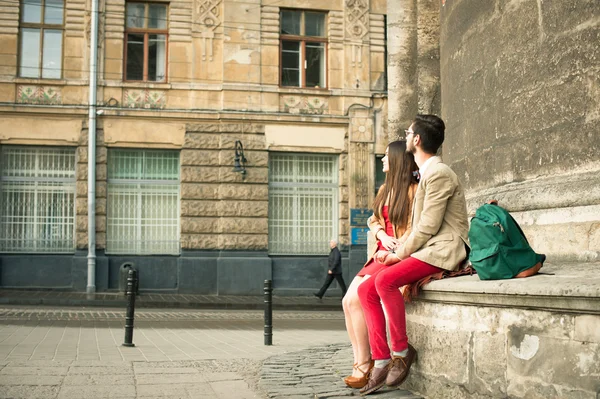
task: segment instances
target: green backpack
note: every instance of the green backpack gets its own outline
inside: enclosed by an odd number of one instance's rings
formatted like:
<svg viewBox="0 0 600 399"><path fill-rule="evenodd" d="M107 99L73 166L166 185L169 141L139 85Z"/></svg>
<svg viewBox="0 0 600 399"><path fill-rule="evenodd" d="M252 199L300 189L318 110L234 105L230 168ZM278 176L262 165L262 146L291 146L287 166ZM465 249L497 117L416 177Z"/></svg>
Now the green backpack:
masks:
<svg viewBox="0 0 600 399"><path fill-rule="evenodd" d="M477 209L475 216L472 220L468 234L471 246L471 251L468 258L481 280L509 279L515 277L526 277L536 273L542 265L546 257L542 254L538 254L533 251L519 225L506 210L496 204L485 204Z"/></svg>

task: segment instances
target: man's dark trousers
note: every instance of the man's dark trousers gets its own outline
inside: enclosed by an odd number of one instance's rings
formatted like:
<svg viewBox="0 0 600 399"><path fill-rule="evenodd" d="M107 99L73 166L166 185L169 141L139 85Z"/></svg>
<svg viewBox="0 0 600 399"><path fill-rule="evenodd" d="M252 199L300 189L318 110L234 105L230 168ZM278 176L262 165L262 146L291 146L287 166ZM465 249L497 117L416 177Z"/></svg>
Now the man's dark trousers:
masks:
<svg viewBox="0 0 600 399"><path fill-rule="evenodd" d="M337 246L332 248L328 260L329 272L323 285L320 290L316 293L314 295L320 298L324 295L326 291L332 282L334 278L337 280L339 285L342 290L342 296L346 295L347 288L342 276L341 258L341 254Z"/></svg>

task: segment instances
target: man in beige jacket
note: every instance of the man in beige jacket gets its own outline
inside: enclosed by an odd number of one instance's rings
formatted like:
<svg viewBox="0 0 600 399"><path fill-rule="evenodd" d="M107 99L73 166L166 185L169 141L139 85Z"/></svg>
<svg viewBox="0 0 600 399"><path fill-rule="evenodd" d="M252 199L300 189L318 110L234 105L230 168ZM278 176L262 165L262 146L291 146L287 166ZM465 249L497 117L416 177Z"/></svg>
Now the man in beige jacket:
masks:
<svg viewBox="0 0 600 399"><path fill-rule="evenodd" d="M407 376L411 365L416 357L416 351L408 342L404 301L398 288L444 270L455 271L468 255L468 223L464 191L456 175L436 154L444 139L445 124L441 119L433 115L418 115L406 133L407 151L412 152L419 167L420 179L413 203L412 229L406 241L397 248L392 248L389 254L379 254L379 261L391 265L362 283L357 289L368 327L372 358L375 364L368 383L360 392L363 396L372 393L384 385L399 386ZM386 321L382 304L386 310L390 333L391 351L387 344ZM369 226L373 229L380 230L380 226Z"/></svg>

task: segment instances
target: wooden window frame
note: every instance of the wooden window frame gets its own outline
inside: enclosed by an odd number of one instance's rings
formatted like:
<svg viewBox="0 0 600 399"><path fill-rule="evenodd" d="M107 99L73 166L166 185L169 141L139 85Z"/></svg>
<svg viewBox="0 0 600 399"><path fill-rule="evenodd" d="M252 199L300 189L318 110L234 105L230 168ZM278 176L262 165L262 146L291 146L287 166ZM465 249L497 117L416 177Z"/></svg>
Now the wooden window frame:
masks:
<svg viewBox="0 0 600 399"><path fill-rule="evenodd" d="M63 0L63 7L62 24L46 24L45 22L46 0L41 0L41 6L40 14L42 22L38 23L24 22L22 21L24 9L24 0L19 0L19 30L17 68L17 75L19 78L32 79L59 80L63 78L64 68L64 59L63 55L64 51L64 39L66 12L66 5L67 1ZM38 67L39 77L33 77L21 76L20 72L22 61L21 57L22 57L21 51L23 38L22 29L38 29L40 34L39 59ZM60 75L59 77L45 78L43 76L43 68L44 30L61 30L61 56Z"/></svg>
<svg viewBox="0 0 600 399"><path fill-rule="evenodd" d="M146 83L168 83L168 66L169 44L169 33L168 35L169 25L168 17L169 11L168 3L141 1L126 1L125 20L124 52L123 63L123 81L133 83L137 82ZM166 6L166 13L167 17L165 29L139 28L131 28L127 27L127 4L144 4L145 8L144 15L144 22L147 26L149 19L149 4L158 4ZM148 45L149 35L155 35L165 35L165 78L161 81L156 81L148 80ZM143 71L143 80L127 80L127 47L129 34L144 34L144 48Z"/></svg>
<svg viewBox="0 0 600 399"><path fill-rule="evenodd" d="M300 27L301 35L289 35L280 33L279 58L279 86L282 88L293 88L319 90L327 90L329 86L328 75L328 38L327 34L328 20L328 12L312 10L286 9L280 9L280 16L283 11L294 11L301 12ZM306 86L306 43L324 43L324 48L325 66L324 77L325 83L324 87L314 88L316 87ZM300 59L301 70L300 79L300 85L296 86L282 85L283 59L283 41L300 42ZM325 37L307 36L303 35L305 28L305 12L319 13L324 15L325 19L324 23L325 27ZM281 17L280 22L281 25Z"/></svg>

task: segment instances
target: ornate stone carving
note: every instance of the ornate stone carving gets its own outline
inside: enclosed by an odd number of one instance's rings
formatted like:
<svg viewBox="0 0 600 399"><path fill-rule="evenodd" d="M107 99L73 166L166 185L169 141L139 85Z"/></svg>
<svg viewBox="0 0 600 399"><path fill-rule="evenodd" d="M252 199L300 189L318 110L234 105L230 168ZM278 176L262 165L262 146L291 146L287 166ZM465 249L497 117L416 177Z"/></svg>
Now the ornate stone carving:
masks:
<svg viewBox="0 0 600 399"><path fill-rule="evenodd" d="M362 39L369 31L369 0L346 0L346 6L345 10L346 18L346 27L347 37L355 39Z"/></svg>
<svg viewBox="0 0 600 399"><path fill-rule="evenodd" d="M374 142L374 130L373 119L369 111L370 110L358 110L354 111L350 123L350 140L353 142L367 142L371 143Z"/></svg>
<svg viewBox="0 0 600 399"><path fill-rule="evenodd" d="M166 92L162 91L142 89L125 89L123 97L123 104L127 107L132 108L163 109L166 105Z"/></svg>
<svg viewBox="0 0 600 399"><path fill-rule="evenodd" d="M202 60L206 60L206 56L211 62L213 59L213 47L214 31L221 23L221 6L222 0L195 0L193 8L193 17L192 21L193 31L201 33L202 41Z"/></svg>
<svg viewBox="0 0 600 399"><path fill-rule="evenodd" d="M316 114L320 115L326 113L328 110L328 102L326 98L320 97L296 96L280 96L280 111L296 114Z"/></svg>
<svg viewBox="0 0 600 399"><path fill-rule="evenodd" d="M369 144L365 142L366 143L352 143L352 150L351 154L352 160L352 173L351 177L354 194L354 208L369 208L369 179L368 174L370 170L369 165L370 154L369 153Z"/></svg>
<svg viewBox="0 0 600 399"><path fill-rule="evenodd" d="M19 85L17 91L17 103L34 104L48 104L53 105L62 103L61 89L56 87L50 86L24 85Z"/></svg>

